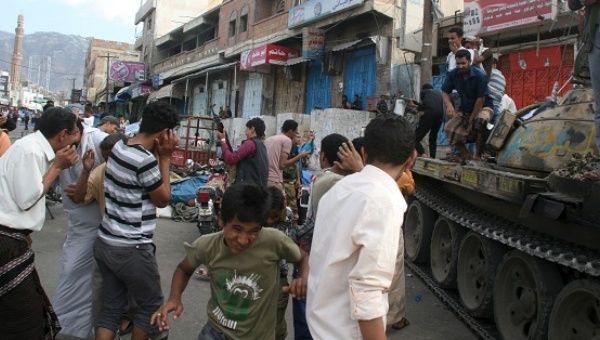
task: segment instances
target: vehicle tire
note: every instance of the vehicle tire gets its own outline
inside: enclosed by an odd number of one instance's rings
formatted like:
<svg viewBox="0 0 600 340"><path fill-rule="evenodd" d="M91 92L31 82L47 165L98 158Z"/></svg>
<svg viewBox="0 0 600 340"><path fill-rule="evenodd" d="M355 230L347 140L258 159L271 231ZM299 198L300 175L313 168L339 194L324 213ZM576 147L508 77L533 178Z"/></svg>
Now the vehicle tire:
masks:
<svg viewBox="0 0 600 340"><path fill-rule="evenodd" d="M494 279L499 265L506 250L502 245L494 241L488 239L474 232L469 232L463 239L461 243L458 256L457 271L457 287L462 305L469 311L472 316L480 318L490 318L492 315Z"/></svg>
<svg viewBox="0 0 600 340"><path fill-rule="evenodd" d="M558 267L554 264L525 254L517 250L513 250L505 255L497 273L494 284L494 316L497 328L503 339L518 340L547 340L549 318L555 298L562 287L563 283Z"/></svg>
<svg viewBox="0 0 600 340"><path fill-rule="evenodd" d="M429 247L432 233L436 217L436 214L433 210L417 200L414 200L410 205L407 212L404 227L405 256L409 261L416 263L423 263L427 262L429 255Z"/></svg>
<svg viewBox="0 0 600 340"><path fill-rule="evenodd" d="M456 288L456 281L458 254L461 242L466 232L465 228L444 217L440 217L436 222L431 238L430 251L430 266L433 279L443 288Z"/></svg>
<svg viewBox="0 0 600 340"><path fill-rule="evenodd" d="M600 283L585 279L573 281L564 287L555 300L553 308L550 316L548 340L552 340L600 340Z"/></svg>

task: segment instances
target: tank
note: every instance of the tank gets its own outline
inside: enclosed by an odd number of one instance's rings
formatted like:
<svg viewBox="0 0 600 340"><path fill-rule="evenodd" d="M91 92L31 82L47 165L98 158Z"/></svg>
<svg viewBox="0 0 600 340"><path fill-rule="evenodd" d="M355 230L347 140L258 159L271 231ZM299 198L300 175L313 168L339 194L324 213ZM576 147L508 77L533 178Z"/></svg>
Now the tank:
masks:
<svg viewBox="0 0 600 340"><path fill-rule="evenodd" d="M558 340L571 339L597 339L600 335L600 183L598 152L594 142L595 130L593 107L594 93L589 88L572 89L556 103L539 104L523 109L515 115L505 112L490 134L488 145L497 152L495 162L470 162L466 165L428 158L418 158L413 170L418 190L407 211L404 228L405 254L408 264L427 277L433 289L453 298L444 298L481 338ZM492 328L481 327L481 319Z"/></svg>

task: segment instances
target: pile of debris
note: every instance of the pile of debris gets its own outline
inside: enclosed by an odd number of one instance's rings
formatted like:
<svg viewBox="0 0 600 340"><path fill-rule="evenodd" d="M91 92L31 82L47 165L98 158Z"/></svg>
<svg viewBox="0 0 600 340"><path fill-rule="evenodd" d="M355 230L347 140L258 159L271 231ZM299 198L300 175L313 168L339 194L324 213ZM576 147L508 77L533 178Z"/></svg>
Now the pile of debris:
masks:
<svg viewBox="0 0 600 340"><path fill-rule="evenodd" d="M589 182L594 181L600 181L600 158L589 153L585 155L574 154L571 160L565 168L559 169L554 171L553 174L559 177L567 178L579 181Z"/></svg>

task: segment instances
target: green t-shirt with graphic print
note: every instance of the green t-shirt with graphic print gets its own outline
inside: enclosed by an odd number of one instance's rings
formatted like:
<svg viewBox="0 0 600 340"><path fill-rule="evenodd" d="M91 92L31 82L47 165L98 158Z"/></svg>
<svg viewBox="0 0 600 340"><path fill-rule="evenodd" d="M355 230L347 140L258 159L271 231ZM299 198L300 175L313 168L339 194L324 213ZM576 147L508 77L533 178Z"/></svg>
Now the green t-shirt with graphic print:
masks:
<svg viewBox="0 0 600 340"><path fill-rule="evenodd" d="M275 338L277 303L280 289L279 282L279 261L283 259L293 263L299 262L301 258L300 250L296 244L281 231L270 228L262 228L256 240L250 247L240 254L233 254L225 244L223 232L204 235L197 239L191 244L185 244L188 259L195 268L204 263L207 267L210 275L211 295L207 307L207 312L211 324L228 338L235 339L261 339L270 340Z"/></svg>

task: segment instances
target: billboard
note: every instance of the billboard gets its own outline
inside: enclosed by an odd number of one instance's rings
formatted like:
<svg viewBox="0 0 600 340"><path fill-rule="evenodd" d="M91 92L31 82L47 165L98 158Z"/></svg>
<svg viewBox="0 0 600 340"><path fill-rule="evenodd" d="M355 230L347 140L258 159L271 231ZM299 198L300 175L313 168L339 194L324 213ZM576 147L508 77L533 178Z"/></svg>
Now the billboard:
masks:
<svg viewBox="0 0 600 340"><path fill-rule="evenodd" d="M499 0L464 0L464 27L465 35L475 35L495 32L509 28L515 28L549 19L554 19L557 14L557 7L556 0L519 0L515 1Z"/></svg>
<svg viewBox="0 0 600 340"><path fill-rule="evenodd" d="M145 64L140 62L123 61L119 60L116 60L111 62L110 66L109 79L115 81L122 81L132 83L136 82L145 81Z"/></svg>
<svg viewBox="0 0 600 340"><path fill-rule="evenodd" d="M290 9L288 16L288 27L293 27L298 26L312 22L337 13L363 4L365 0L307 0L301 4Z"/></svg>
<svg viewBox="0 0 600 340"><path fill-rule="evenodd" d="M312 59L316 58L323 53L325 42L325 38L326 34L324 30L313 28L306 27L302 29L303 36L302 53L302 57Z"/></svg>
<svg viewBox="0 0 600 340"><path fill-rule="evenodd" d="M294 49L274 44L267 44L241 53L240 62L240 70L247 70L254 67L266 64L285 65L286 61L291 58L295 58L299 56L298 52Z"/></svg>

